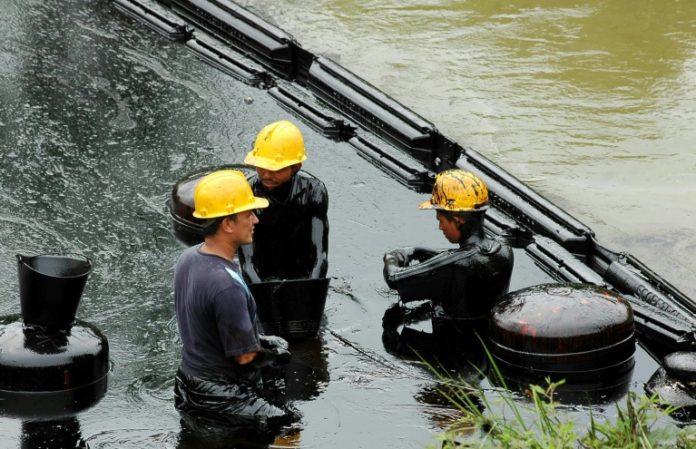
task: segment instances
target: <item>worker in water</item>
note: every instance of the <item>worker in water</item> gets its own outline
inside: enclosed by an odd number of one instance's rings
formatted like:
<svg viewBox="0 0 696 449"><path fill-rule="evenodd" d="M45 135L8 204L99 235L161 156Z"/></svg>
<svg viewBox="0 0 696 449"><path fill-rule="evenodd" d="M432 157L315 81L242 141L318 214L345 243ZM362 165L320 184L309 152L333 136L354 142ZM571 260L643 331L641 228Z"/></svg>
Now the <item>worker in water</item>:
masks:
<svg viewBox="0 0 696 449"><path fill-rule="evenodd" d="M181 363L175 381L175 405L187 422L203 419L217 426L269 430L268 426L285 424L293 413L269 403L261 395L261 368L269 364L288 362L290 354L287 350L287 342L281 338L260 335L255 301L243 279L235 255L240 245L252 243L258 219L254 211L268 206L268 200L255 196L242 172L231 170L220 170L203 177L194 189L195 218L203 219L204 242L189 248L179 257L175 267L174 284L176 319L183 346Z"/></svg>
<svg viewBox="0 0 696 449"><path fill-rule="evenodd" d="M408 352L412 349L431 353L475 350L481 347L474 334L485 328L489 312L499 297L507 292L513 264L513 255L508 243L487 236L483 227L484 215L488 205L488 191L485 182L471 172L455 169L441 172L436 178L431 197L420 205L420 209L435 210L440 229L449 242L457 244L458 248L441 252L417 247L404 248L387 252L384 256L384 278L389 287L398 291L402 304L425 299L418 307L408 308L397 302L386 311L383 321L383 340L387 349L397 352ZM406 326L399 335L398 326L431 315L433 334L416 331Z"/></svg>
<svg viewBox="0 0 696 449"><path fill-rule="evenodd" d="M301 132L293 123L284 120L269 124L259 132L253 148L247 155L244 162L256 168L256 174L250 181L254 194L268 199L270 204L268 208L257 211L260 222L256 227L254 242L241 248L240 260L245 277L252 283L283 279L324 278L328 268L328 195L324 183L300 169L306 158L304 140Z"/></svg>

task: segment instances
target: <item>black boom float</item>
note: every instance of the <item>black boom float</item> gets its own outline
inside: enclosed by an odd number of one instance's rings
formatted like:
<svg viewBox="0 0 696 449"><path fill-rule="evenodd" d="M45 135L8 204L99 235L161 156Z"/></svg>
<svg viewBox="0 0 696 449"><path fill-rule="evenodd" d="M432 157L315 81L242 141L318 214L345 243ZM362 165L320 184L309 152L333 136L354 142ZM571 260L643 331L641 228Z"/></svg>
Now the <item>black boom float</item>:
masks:
<svg viewBox="0 0 696 449"><path fill-rule="evenodd" d="M634 364L635 340L633 312L629 304L622 296L602 288L585 284L545 284L531 287L513 292L504 297L492 310L490 322L490 350L502 373L516 382L524 378L523 388L532 383L543 385L546 377L554 381L566 380L565 393L578 391L583 394L594 393L598 396L610 396L627 392Z"/></svg>
<svg viewBox="0 0 696 449"><path fill-rule="evenodd" d="M0 413L25 418L70 416L93 405L100 400L106 391L108 367L108 343L106 338L94 325L74 319L84 286L92 266L88 258L78 255L64 255L49 254L33 256L17 255L20 290L21 315L0 316Z"/></svg>

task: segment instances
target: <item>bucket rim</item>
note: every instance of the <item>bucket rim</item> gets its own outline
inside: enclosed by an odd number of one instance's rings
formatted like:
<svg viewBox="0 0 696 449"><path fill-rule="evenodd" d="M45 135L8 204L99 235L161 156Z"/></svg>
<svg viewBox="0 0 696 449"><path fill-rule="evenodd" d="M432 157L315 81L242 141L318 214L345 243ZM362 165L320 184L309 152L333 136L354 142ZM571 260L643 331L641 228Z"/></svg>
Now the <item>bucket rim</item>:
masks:
<svg viewBox="0 0 696 449"><path fill-rule="evenodd" d="M52 276L54 277L64 279L80 278L89 275L93 269L92 259L89 257L79 253L65 252L67 253L54 252L52 253L44 253L33 255L16 254L18 263L22 264L31 271L43 275L47 274L36 269L24 261L27 259L32 259L43 256L68 257L76 259L80 259L88 264L88 269L79 274L73 275Z"/></svg>

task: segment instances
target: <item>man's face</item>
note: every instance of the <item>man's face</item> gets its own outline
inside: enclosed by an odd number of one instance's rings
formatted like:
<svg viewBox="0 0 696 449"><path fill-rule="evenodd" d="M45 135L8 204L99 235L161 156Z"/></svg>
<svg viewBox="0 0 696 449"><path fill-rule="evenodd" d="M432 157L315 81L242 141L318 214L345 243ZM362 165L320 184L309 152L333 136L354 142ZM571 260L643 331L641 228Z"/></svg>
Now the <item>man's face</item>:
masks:
<svg viewBox="0 0 696 449"><path fill-rule="evenodd" d="M256 172L264 187L269 190L272 190L289 181L295 171L293 165L279 170L273 171L257 167L256 168Z"/></svg>
<svg viewBox="0 0 696 449"><path fill-rule="evenodd" d="M436 217L439 223L439 228L450 243L459 243L461 239L460 225L464 223L463 218L459 217L448 218L446 215L439 211L436 212Z"/></svg>
<svg viewBox="0 0 696 449"><path fill-rule="evenodd" d="M228 223L236 241L240 245L252 243L253 239L254 227L259 221L254 212L251 210L249 211L241 212L235 215L236 219L231 217L228 218Z"/></svg>

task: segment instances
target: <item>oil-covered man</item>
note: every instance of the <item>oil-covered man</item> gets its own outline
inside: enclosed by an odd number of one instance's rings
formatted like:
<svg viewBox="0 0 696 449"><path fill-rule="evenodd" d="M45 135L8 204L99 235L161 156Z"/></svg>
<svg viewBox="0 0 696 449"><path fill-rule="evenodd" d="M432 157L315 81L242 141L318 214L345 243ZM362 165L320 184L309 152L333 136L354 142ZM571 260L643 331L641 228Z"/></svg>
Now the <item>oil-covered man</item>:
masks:
<svg viewBox="0 0 696 449"><path fill-rule="evenodd" d="M253 243L242 247L240 259L245 277L252 283L283 279L324 278L328 268L328 194L324 183L300 169L307 158L302 133L293 123L284 120L269 124L259 132L253 148L247 155L244 162L256 168L257 174L250 180L254 193L269 200L269 207L258 211L260 221L255 230L256 237Z"/></svg>
<svg viewBox="0 0 696 449"><path fill-rule="evenodd" d="M390 350L408 352L410 348L433 352L464 351L481 347L473 333L486 325L488 314L498 298L507 292L513 264L513 255L508 243L489 237L484 231L483 222L488 203L488 191L485 182L471 172L455 169L441 172L436 178L430 199L420 204L420 209L435 210L440 229L449 242L457 244L458 248L440 252L423 248L411 247L389 251L384 256L384 278L389 287L397 290L402 303L429 299L415 308L406 308L397 303L386 311L383 321L385 346ZM400 335L397 331L398 325L412 320L424 311L431 315L433 333L425 334L405 327Z"/></svg>
<svg viewBox="0 0 696 449"><path fill-rule="evenodd" d="M195 217L207 221L203 226L205 238L203 243L193 246L184 251L176 263L174 278L175 305L178 328L183 345L181 362L175 381L175 405L187 422L202 420L218 425L266 430L269 425L286 421L289 416L286 411L264 400L260 395L261 380L260 369L263 364L289 358L286 342L280 338L260 336L254 299L243 279L235 255L240 245L251 243L258 220L254 211L268 206L268 200L254 196L250 186L241 171L220 170L203 177L194 189Z"/></svg>

